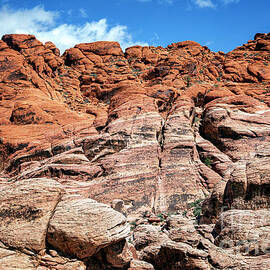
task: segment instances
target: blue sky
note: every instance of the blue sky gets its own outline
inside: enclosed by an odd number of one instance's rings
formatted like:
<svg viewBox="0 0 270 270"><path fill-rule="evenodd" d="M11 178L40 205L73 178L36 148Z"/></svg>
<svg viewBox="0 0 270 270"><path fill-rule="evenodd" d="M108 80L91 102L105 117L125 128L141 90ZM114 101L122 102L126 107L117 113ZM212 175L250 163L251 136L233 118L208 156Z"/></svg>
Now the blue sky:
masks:
<svg viewBox="0 0 270 270"><path fill-rule="evenodd" d="M64 0L0 0L0 34L13 33L33 33L43 42L50 40L54 42L62 51L78 43L102 40L118 40L123 48L137 44L141 45L166 46L173 42L188 40L193 40L207 46L212 50L217 51L221 50L227 52L253 38L256 32L270 32L270 0L264 0L100 0L94 1L90 0L84 1Z"/></svg>

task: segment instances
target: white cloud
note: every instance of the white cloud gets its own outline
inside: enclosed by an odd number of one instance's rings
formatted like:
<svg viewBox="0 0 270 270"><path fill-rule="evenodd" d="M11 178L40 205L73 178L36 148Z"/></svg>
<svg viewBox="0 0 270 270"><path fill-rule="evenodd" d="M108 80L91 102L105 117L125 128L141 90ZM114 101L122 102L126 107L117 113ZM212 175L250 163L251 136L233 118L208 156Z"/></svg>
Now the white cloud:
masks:
<svg viewBox="0 0 270 270"><path fill-rule="evenodd" d="M198 7L203 8L214 8L215 6L212 1L213 0L194 0L194 2Z"/></svg>
<svg viewBox="0 0 270 270"><path fill-rule="evenodd" d="M23 9L15 11L10 9L6 6L3 6L0 10L0 25L1 23L0 33L15 33L26 32L31 33L31 32L35 33L53 25L55 20L59 13L50 11L46 11L42 8L38 6L31 9Z"/></svg>
<svg viewBox="0 0 270 270"><path fill-rule="evenodd" d="M62 52L66 49L74 46L79 43L92 42L101 40L114 41L118 41L121 45L123 49L130 46L135 44L146 45L148 44L141 42L134 42L131 34L127 31L127 27L123 25L118 25L111 27L108 24L105 18L98 21L88 22L83 25L61 24L57 24L56 20L60 15L54 11L46 11L43 7L39 6L29 9L13 10L6 6L5 6L0 9L0 35L11 33L19 33L34 34L41 42L52 41Z"/></svg>

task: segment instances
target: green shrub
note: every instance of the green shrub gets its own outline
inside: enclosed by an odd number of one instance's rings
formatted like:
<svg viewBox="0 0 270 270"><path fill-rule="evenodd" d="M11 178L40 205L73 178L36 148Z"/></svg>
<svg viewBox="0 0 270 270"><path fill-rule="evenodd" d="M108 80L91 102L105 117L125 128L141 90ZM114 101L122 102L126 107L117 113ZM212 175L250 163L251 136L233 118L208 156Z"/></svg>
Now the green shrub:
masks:
<svg viewBox="0 0 270 270"><path fill-rule="evenodd" d="M212 167L212 163L213 163L212 159L208 157L206 157L203 161L204 164L210 168Z"/></svg>
<svg viewBox="0 0 270 270"><path fill-rule="evenodd" d="M199 218L201 216L202 210L202 205L203 199L199 199L189 204L189 208L193 208L193 213L196 218Z"/></svg>
<svg viewBox="0 0 270 270"><path fill-rule="evenodd" d="M130 228L132 230L134 230L136 227L137 226L136 221L131 221L130 224L131 225Z"/></svg>
<svg viewBox="0 0 270 270"><path fill-rule="evenodd" d="M187 87L190 87L192 85L191 81L191 77L187 76L189 77L186 77L187 85Z"/></svg>
<svg viewBox="0 0 270 270"><path fill-rule="evenodd" d="M159 213L158 215L157 213L157 217L159 217L160 221L164 221L165 220L165 216L161 213Z"/></svg>

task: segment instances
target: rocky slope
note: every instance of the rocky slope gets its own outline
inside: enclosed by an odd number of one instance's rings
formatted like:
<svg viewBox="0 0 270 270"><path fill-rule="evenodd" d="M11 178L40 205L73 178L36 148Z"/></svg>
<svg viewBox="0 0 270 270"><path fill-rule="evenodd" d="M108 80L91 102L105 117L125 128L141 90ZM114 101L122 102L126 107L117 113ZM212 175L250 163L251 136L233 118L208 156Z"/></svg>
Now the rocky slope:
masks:
<svg viewBox="0 0 270 270"><path fill-rule="evenodd" d="M165 48L134 46L123 52L117 42L100 42L80 44L68 50L61 57L58 49L50 42L43 44L31 35L5 35L0 42L0 206L0 269L154 269L200 269L270 269L268 231L269 225L270 183L269 163L270 159L270 34L256 34L254 39L227 54L211 52L208 48L192 41L186 41L172 44ZM124 215L137 226L131 235ZM145 223L157 224L174 213L160 228ZM200 215L200 225L194 225L193 218ZM104 204L110 204L114 210Z"/></svg>

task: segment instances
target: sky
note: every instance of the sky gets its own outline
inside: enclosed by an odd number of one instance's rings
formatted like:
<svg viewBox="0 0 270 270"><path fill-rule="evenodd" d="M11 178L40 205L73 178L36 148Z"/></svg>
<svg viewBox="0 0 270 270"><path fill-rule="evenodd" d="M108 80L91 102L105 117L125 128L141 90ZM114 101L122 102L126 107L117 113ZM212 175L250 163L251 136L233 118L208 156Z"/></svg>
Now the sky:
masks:
<svg viewBox="0 0 270 270"><path fill-rule="evenodd" d="M270 0L95 0L87 0L83 1L77 0L0 0L0 35L15 33L23 33L34 34L41 42L52 41L63 52L77 44L102 40L114 40L120 42L123 49L133 45L166 46L172 43L187 40L192 40L209 47L211 50L228 52L252 39L257 32L264 33L270 32Z"/></svg>

